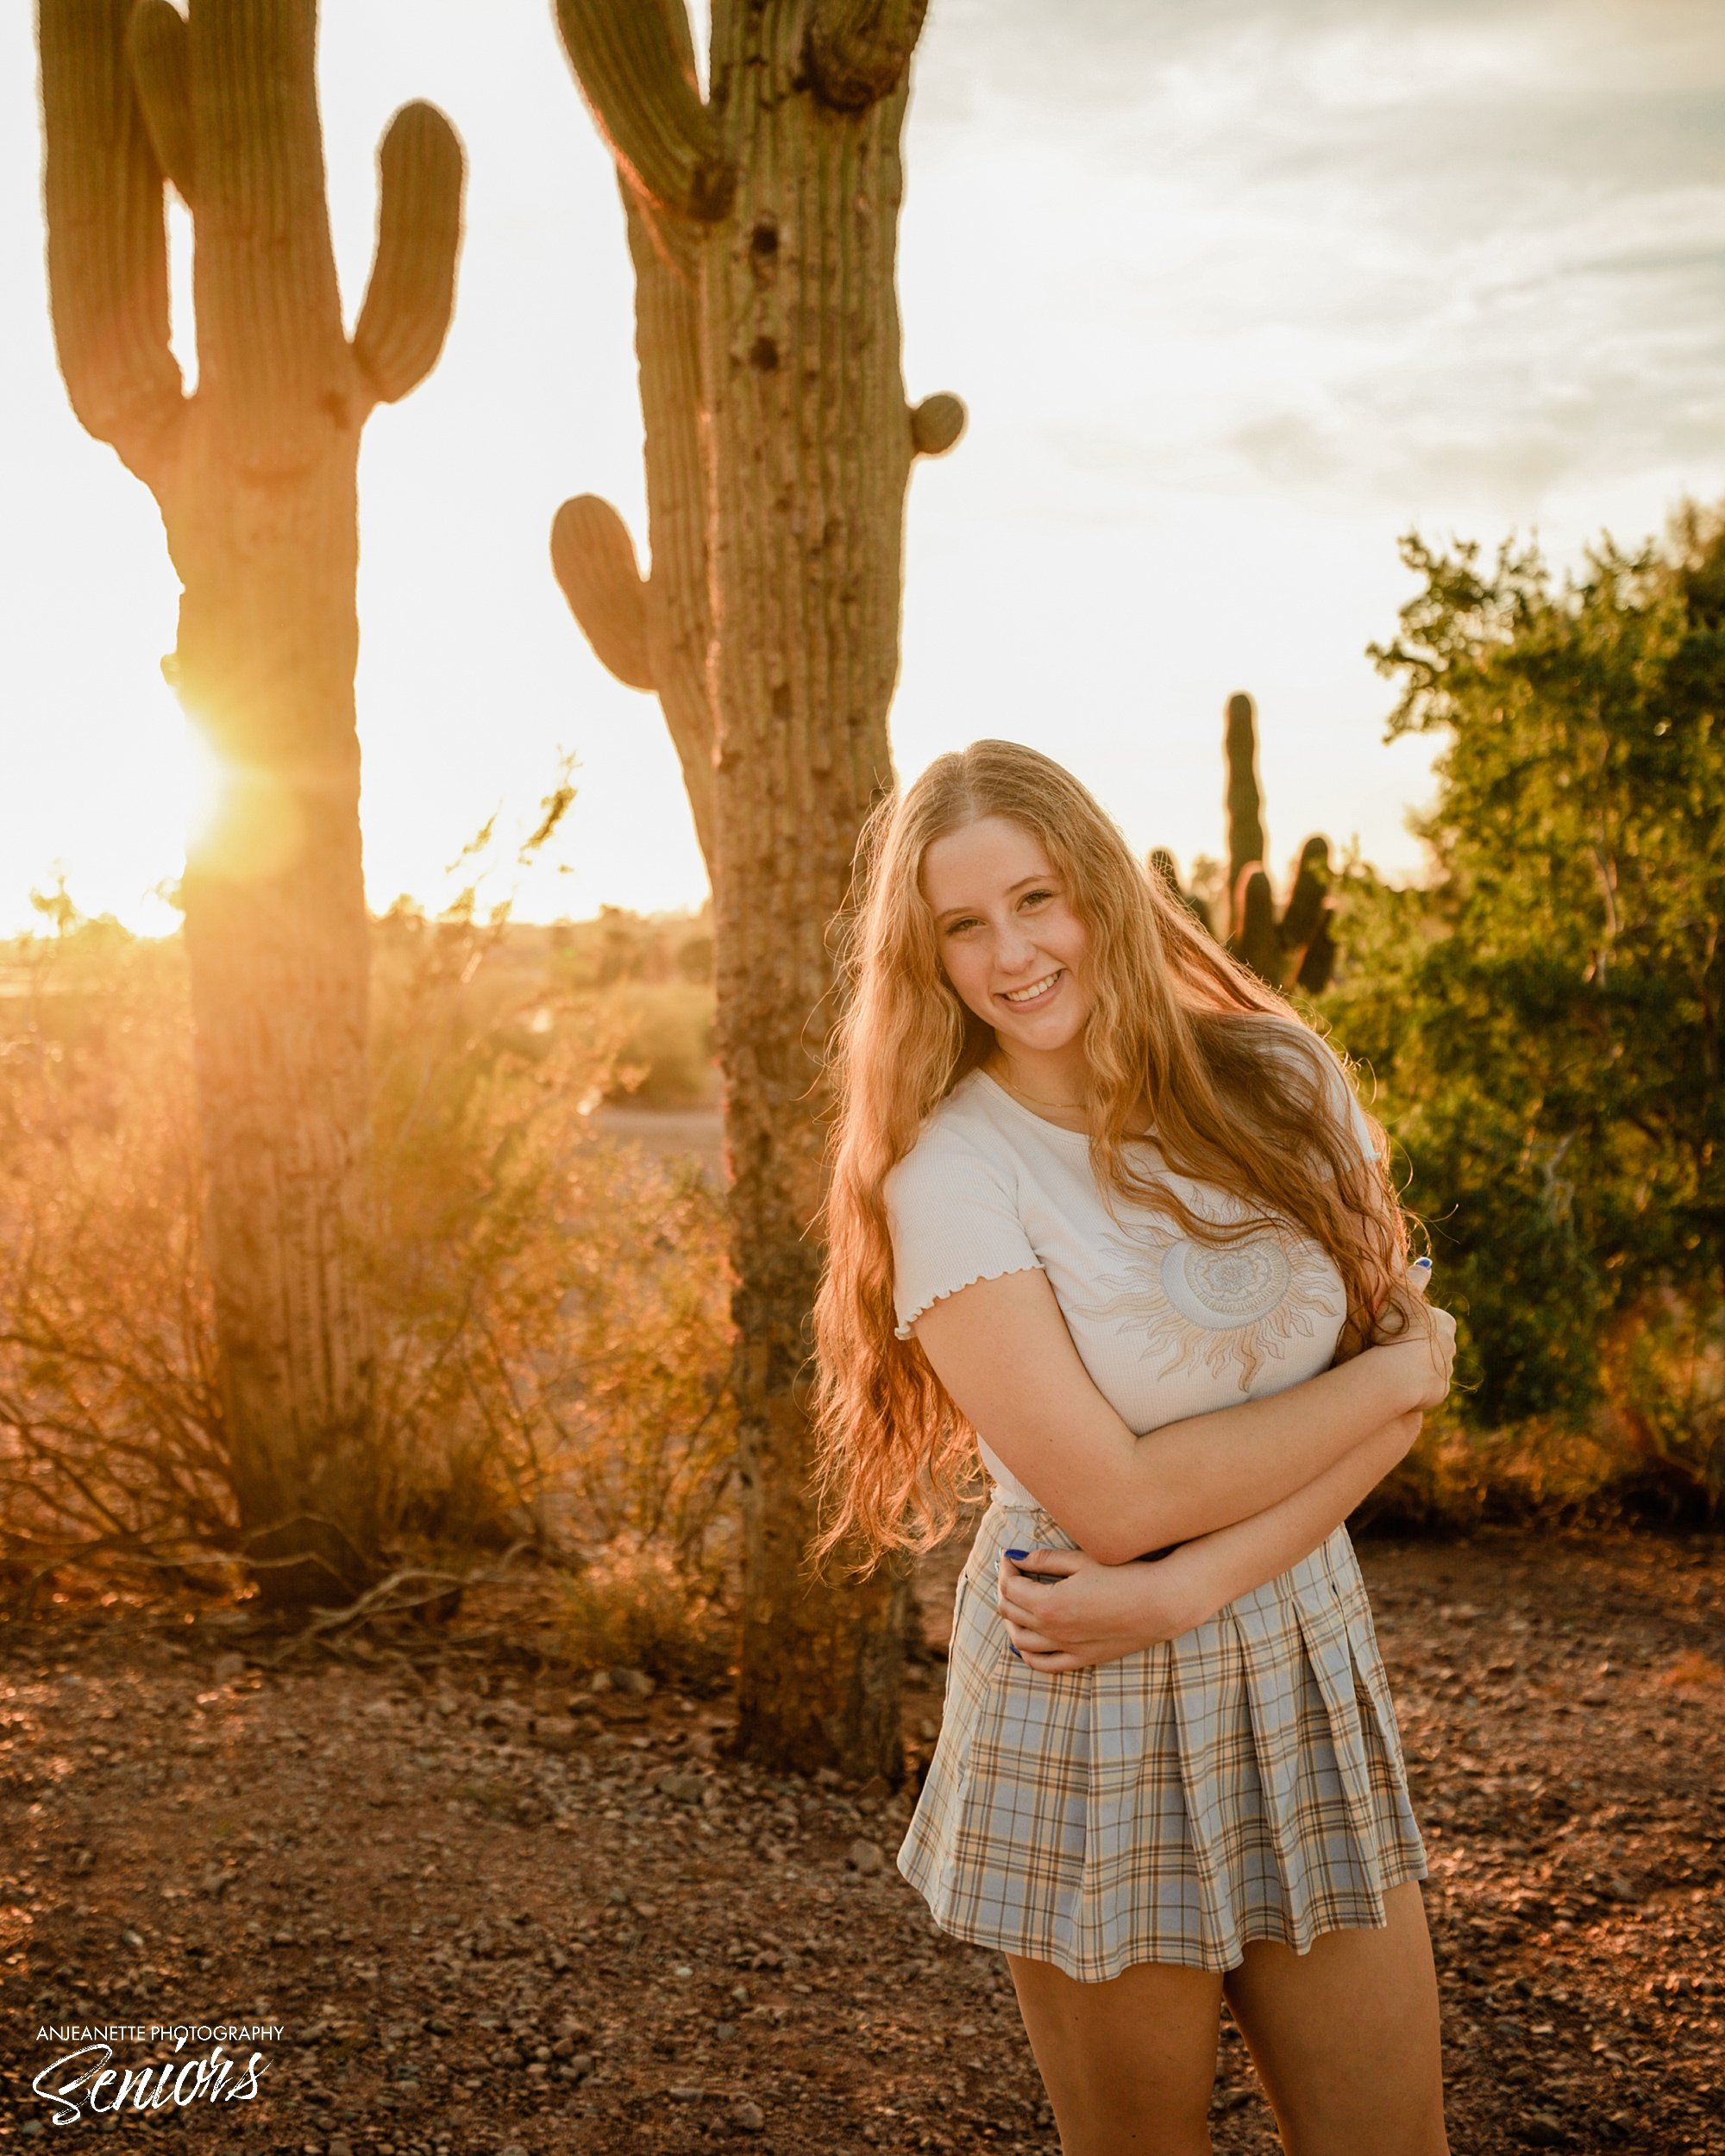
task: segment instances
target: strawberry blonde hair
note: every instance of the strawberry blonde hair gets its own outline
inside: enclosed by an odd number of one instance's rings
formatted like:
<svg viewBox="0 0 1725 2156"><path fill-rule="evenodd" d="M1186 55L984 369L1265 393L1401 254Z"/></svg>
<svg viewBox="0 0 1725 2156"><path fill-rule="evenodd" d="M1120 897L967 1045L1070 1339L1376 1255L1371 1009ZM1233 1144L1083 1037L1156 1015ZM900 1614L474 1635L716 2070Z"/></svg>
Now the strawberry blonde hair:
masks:
<svg viewBox="0 0 1725 2156"><path fill-rule="evenodd" d="M1408 1224L1388 1173L1384 1132L1368 1117L1377 1160L1364 1163L1314 1029L1220 948L1134 855L1121 831L1079 780L1051 759L1019 743L986 739L935 760L906 791L879 801L861 833L851 897L837 931L844 1008L828 1047L835 1111L829 1146L825 1267L814 1307L816 1487L827 1521L808 1551L815 1565L844 1540L869 1571L889 1551L927 1549L954 1525L975 1475L974 1431L947 1395L915 1338L896 1338L893 1254L883 1185L933 1109L994 1047L994 1031L963 1003L946 977L919 872L930 843L985 817L1007 818L1038 840L1088 931L1091 1007L1083 1032L1092 1166L1104 1199L1151 1202L1203 1242L1229 1244L1280 1216L1320 1246L1339 1271L1348 1298L1340 1353L1357 1352L1407 1261ZM1208 1222L1126 1156L1126 1128L1141 1098L1148 1098L1158 1150L1169 1169L1231 1192L1251 1210L1231 1226Z"/></svg>

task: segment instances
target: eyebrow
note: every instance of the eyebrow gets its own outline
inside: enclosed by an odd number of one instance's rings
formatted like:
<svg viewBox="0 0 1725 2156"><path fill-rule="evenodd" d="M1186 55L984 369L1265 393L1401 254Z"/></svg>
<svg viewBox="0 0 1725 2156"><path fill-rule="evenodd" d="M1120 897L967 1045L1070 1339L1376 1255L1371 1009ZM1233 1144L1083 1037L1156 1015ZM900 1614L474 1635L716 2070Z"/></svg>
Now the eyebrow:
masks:
<svg viewBox="0 0 1725 2156"><path fill-rule="evenodd" d="M1057 881L1056 872L1051 870L1032 874L1018 881L1007 887L1007 896L1012 895L1029 885ZM943 911L935 916L937 922L944 921L953 916L979 911L975 906L958 906Z"/></svg>

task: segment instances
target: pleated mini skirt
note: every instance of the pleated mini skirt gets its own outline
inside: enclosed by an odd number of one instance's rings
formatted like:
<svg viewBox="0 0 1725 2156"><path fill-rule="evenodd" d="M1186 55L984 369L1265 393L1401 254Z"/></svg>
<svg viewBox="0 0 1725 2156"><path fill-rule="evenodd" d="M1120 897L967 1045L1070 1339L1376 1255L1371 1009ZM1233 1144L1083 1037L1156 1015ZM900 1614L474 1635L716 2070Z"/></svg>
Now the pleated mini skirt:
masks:
<svg viewBox="0 0 1725 2156"><path fill-rule="evenodd" d="M1363 1580L1345 1527L1297 1564L1176 1639L1107 1664L1070 1672L1039 1672L1015 1658L996 1606L996 1570L1004 1548L1076 1546L1042 1508L1007 1505L998 1495L985 1513L957 1588L942 1731L897 1863L941 1928L963 1940L1051 1963L1080 1981L1106 1981L1140 1961L1230 1971L1252 1940L1277 1940L1303 1953L1324 1931L1383 1926L1386 1891L1427 1874L1426 1854L1408 1798L1401 1741Z"/></svg>

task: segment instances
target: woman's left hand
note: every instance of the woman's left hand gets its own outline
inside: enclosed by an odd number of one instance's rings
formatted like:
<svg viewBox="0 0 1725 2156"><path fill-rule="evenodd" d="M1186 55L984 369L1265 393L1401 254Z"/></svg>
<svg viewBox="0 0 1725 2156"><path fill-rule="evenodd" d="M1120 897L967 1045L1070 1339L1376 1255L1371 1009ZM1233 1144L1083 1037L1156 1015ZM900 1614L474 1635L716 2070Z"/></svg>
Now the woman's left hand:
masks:
<svg viewBox="0 0 1725 2156"><path fill-rule="evenodd" d="M1118 1659L1188 1630L1194 1618L1176 1605L1162 1564L1141 1560L1107 1566L1076 1548L1032 1548L1017 1566L1002 1553L998 1568L997 1605L1013 1644L1027 1666L1049 1672L1069 1671ZM1050 1585L1021 1576L1027 1571L1061 1576Z"/></svg>

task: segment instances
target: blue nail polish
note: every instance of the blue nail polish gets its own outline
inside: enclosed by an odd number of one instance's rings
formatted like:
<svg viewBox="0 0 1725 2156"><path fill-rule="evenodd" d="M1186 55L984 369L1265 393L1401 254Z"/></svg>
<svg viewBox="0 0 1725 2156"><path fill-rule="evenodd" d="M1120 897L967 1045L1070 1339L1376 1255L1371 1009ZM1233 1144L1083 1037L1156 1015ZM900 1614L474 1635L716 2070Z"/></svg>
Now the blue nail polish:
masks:
<svg viewBox="0 0 1725 2156"><path fill-rule="evenodd" d="M1026 1549L1015 1550L1008 1549L1004 1553L1008 1559L1016 1562L1020 1562L1029 1554ZM1009 1649L1015 1658L1022 1661L1022 1656L1015 1645L1009 1640Z"/></svg>

